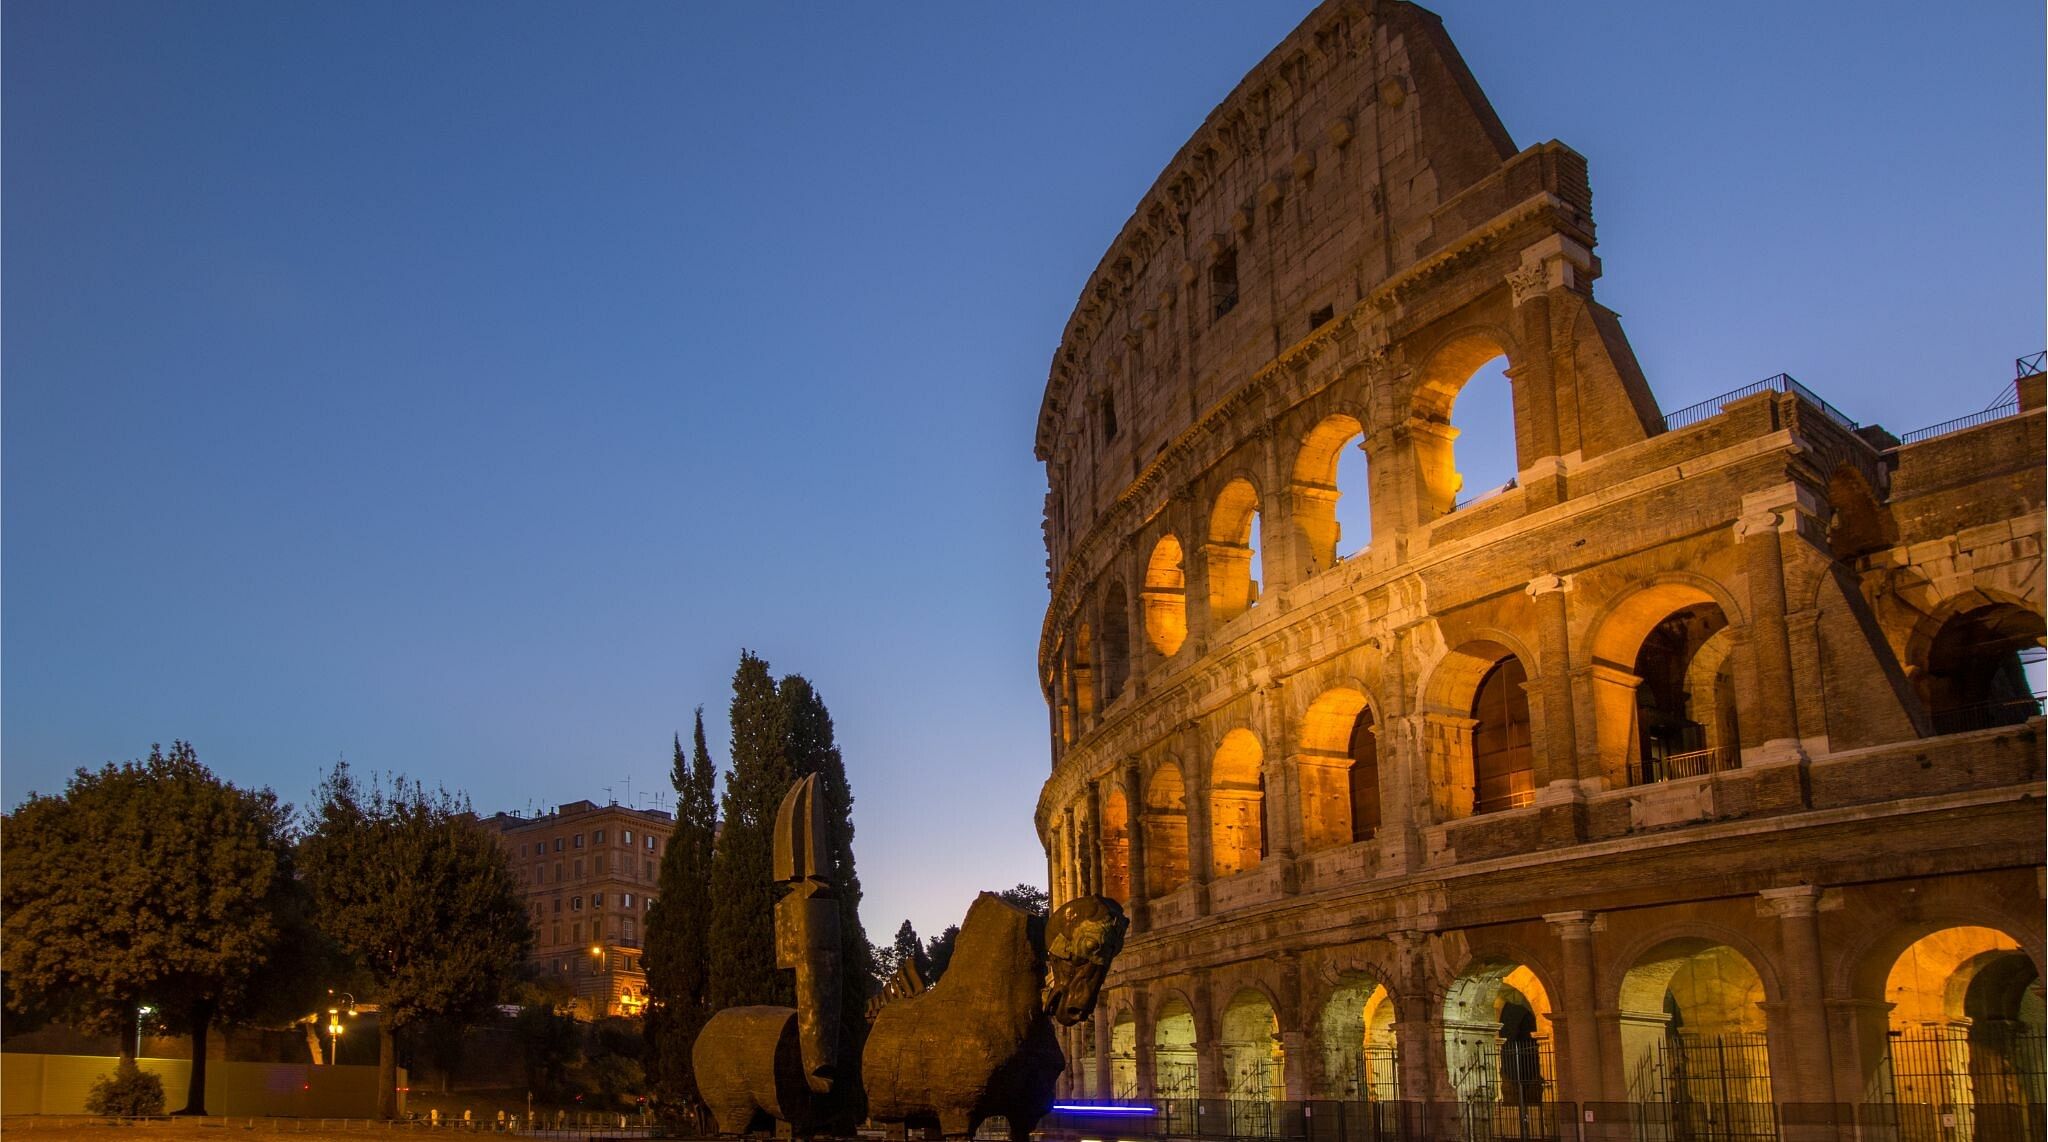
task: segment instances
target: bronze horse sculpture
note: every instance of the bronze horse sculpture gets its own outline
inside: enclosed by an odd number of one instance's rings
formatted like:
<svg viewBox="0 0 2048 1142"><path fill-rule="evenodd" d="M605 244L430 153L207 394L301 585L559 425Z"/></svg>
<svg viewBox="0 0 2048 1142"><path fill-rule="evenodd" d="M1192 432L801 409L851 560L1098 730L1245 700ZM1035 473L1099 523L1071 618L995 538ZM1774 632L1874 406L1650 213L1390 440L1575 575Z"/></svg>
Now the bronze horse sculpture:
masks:
<svg viewBox="0 0 2048 1142"><path fill-rule="evenodd" d="M970 908L948 969L937 984L919 992L915 973L895 984L877 1011L861 1059L870 1118L896 1127L935 1126L948 1138L968 1138L989 1117L1004 1116L1013 1138L1022 1140L1051 1107L1054 1088L1065 1061L1052 1024L1071 1025L1089 1017L1111 962L1121 949L1128 922L1118 903L1103 896L1076 897L1046 918L984 892ZM797 1008L762 1006L724 1009L711 1017L691 1048L697 1085L722 1134L739 1135L784 1122L799 1136L814 1134L849 1091L835 1090L844 1069L834 1017L841 987L831 861L817 841L825 835L815 774L794 786L777 813L774 877L792 887L775 909L778 966L797 972Z"/></svg>

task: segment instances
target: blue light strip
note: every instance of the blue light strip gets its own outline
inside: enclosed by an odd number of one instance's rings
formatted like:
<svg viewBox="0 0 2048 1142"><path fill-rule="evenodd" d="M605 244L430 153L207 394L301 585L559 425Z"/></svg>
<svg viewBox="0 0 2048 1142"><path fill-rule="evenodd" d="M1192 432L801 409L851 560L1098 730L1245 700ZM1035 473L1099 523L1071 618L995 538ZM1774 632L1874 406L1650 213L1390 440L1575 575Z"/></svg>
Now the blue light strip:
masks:
<svg viewBox="0 0 2048 1142"><path fill-rule="evenodd" d="M1156 1108L1147 1106L1069 1103L1065 1104L1055 1103L1052 1109L1056 1111L1084 1115L1123 1116L1144 1116L1157 1114Z"/></svg>

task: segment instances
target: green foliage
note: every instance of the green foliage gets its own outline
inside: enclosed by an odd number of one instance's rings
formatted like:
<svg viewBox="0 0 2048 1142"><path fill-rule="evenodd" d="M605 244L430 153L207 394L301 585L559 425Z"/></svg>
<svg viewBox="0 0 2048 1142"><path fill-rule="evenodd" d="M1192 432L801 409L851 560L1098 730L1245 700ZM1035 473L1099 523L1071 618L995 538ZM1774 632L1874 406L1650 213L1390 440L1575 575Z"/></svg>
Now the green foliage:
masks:
<svg viewBox="0 0 2048 1142"><path fill-rule="evenodd" d="M646 1015L644 1062L657 1105L666 1118L676 1119L699 1102L690 1059L691 1046L712 1010L709 1004L709 952L705 919L711 910L711 874L716 831L715 770L707 748L701 707L696 711L691 755L686 762L679 738L675 741L672 780L678 794L676 825L662 860L657 896L648 918L645 957L650 1005Z"/></svg>
<svg viewBox="0 0 2048 1142"><path fill-rule="evenodd" d="M773 934L772 831L776 812L793 779L785 746L786 717L765 660L743 650L734 676L731 706L732 764L726 775L719 835L712 870L707 993L711 1010L758 1004L793 1005L793 981L777 969Z"/></svg>
<svg viewBox="0 0 2048 1142"><path fill-rule="evenodd" d="M1049 909L1049 896L1046 891L1025 883L1019 883L1009 889L996 893L999 898L1013 905L1040 916L1048 915Z"/></svg>
<svg viewBox="0 0 2048 1142"><path fill-rule="evenodd" d="M959 925L949 925L940 935L930 939L927 950L927 955L930 965L930 973L927 977L928 982L935 983L942 977L950 963L960 931Z"/></svg>
<svg viewBox="0 0 2048 1142"><path fill-rule="evenodd" d="M90 1113L111 1116L154 1116L163 1114L166 1102L162 1079L156 1074L141 1071L133 1060L124 1058L117 1065L116 1070L97 1079L91 1086L86 1101L86 1108Z"/></svg>
<svg viewBox="0 0 2048 1142"><path fill-rule="evenodd" d="M545 1006L526 1006L513 1020L512 1029L521 1051L527 1087L542 1102L566 1101L575 1091L570 1079L571 1070L582 1062L582 1032L573 1015Z"/></svg>
<svg viewBox="0 0 2048 1142"><path fill-rule="evenodd" d="M914 963L920 976L928 981L931 977L931 963L927 952L911 921L905 919L899 927L891 947L877 952L875 971L884 982L906 961Z"/></svg>
<svg viewBox="0 0 2048 1142"><path fill-rule="evenodd" d="M76 772L60 796L32 795L7 819L0 843L0 934L10 1007L39 1007L88 1029L132 1034L136 1009L145 1002L160 1009L169 1025L192 1033L201 1058L210 1021L249 1012L292 990L282 974L266 970L299 908L290 864L289 811L269 790L248 791L220 780L201 764L192 746L179 740L167 752L154 744L147 759ZM202 1109L197 1078L188 1109Z"/></svg>
<svg viewBox="0 0 2048 1142"><path fill-rule="evenodd" d="M363 788L342 763L323 782L315 829L302 846L301 861L321 930L358 965L368 983L357 998L381 1003L380 1036L390 1036L419 1019L440 1016L458 1019L479 1015L496 1001L515 976L531 940L530 926L509 863L496 839L476 821L468 806L443 790L430 793L419 783L395 779L388 790L379 782ZM394 1051L380 1050L380 1115L393 1111Z"/></svg>

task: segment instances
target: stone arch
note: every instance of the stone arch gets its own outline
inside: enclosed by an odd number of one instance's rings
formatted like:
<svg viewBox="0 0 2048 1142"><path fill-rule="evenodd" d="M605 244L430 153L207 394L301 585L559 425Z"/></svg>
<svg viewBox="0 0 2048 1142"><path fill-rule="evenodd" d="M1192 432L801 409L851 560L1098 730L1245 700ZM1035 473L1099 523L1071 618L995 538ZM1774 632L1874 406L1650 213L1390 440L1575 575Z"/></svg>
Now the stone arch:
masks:
<svg viewBox="0 0 2048 1142"><path fill-rule="evenodd" d="M1180 1100L1197 1098L1199 1094L1199 1032L1193 1004L1179 990L1168 990L1162 994L1153 1017L1154 1096L1161 1100Z"/></svg>
<svg viewBox="0 0 2048 1142"><path fill-rule="evenodd" d="M1722 585L1701 576L1674 572L1631 585L1610 600L1592 626L1590 650L1596 741L1603 775L1612 786L1706 775L1739 764L1740 739L1732 626L1739 613Z"/></svg>
<svg viewBox="0 0 2048 1142"><path fill-rule="evenodd" d="M1518 798L1533 798L1534 753L1526 679L1527 650L1509 636L1497 631L1484 631L1445 654L1433 667L1421 693L1431 807L1437 820L1450 820L1512 806ZM1495 674L1509 662L1524 676L1518 684L1510 674ZM1501 704L1479 712L1478 704L1490 698ZM1487 775L1480 774L1481 758L1493 763ZM1479 797L1483 779L1487 787L1488 799Z"/></svg>
<svg viewBox="0 0 2048 1142"><path fill-rule="evenodd" d="M1110 1087L1107 1097L1120 1101L1135 1101L1139 1095L1137 1041L1137 1021L1134 1012L1125 1007L1114 1014L1110 1022L1109 1050L1110 1054Z"/></svg>
<svg viewBox="0 0 2048 1142"><path fill-rule="evenodd" d="M1853 465L1843 464L1835 468L1828 478L1824 493L1833 510L1828 532L1829 548L1836 558L1849 562L1896 545L1898 538L1897 524L1863 473Z"/></svg>
<svg viewBox="0 0 2048 1142"><path fill-rule="evenodd" d="M1219 1018L1218 1041L1222 1086L1226 1098L1234 1101L1275 1102L1283 1100L1285 1056L1281 1043L1277 1007L1271 995L1261 987L1249 986L1236 991L1224 1006Z"/></svg>
<svg viewBox="0 0 2048 1142"><path fill-rule="evenodd" d="M1155 766L1145 782L1142 828L1146 860L1145 897L1155 898L1175 891L1187 882L1189 873L1188 830L1185 784L1180 766L1167 759Z"/></svg>
<svg viewBox="0 0 2048 1142"><path fill-rule="evenodd" d="M1070 673L1076 737L1093 727L1097 707L1096 694L1095 643L1092 626L1084 617L1076 624Z"/></svg>
<svg viewBox="0 0 2048 1142"><path fill-rule="evenodd" d="M1127 906L1133 901L1130 869L1131 814L1129 804L1120 785L1112 783L1100 802L1101 893Z"/></svg>
<svg viewBox="0 0 2048 1142"><path fill-rule="evenodd" d="M1146 636L1153 649L1164 657L1172 657L1185 642L1187 631L1185 560L1182 545L1176 536L1170 533L1160 537L1148 558L1141 594Z"/></svg>
<svg viewBox="0 0 2048 1142"><path fill-rule="evenodd" d="M2040 1104L2040 1047L2048 1017L2040 967L2010 932L1979 926L1949 926L1922 935L1898 954L1886 976L1883 998L1888 1009L1883 1071L1870 1085L1897 1106L1902 1129L1954 1126L1940 1135L1961 1140L2030 1136L2027 1106Z"/></svg>
<svg viewBox="0 0 2048 1142"><path fill-rule="evenodd" d="M1376 715L1371 701L1362 690L1339 684L1318 695L1303 714L1296 762L1304 852L1368 840L1379 827L1381 798Z"/></svg>
<svg viewBox="0 0 2048 1142"><path fill-rule="evenodd" d="M1511 376L1520 353L1512 336L1496 325L1468 325L1443 337L1421 359L1413 392L1410 423L1420 498L1420 518L1425 522L1450 513L1458 506L1461 494L1470 495L1482 489L1466 488L1457 463L1454 441L1460 433L1454 425L1454 407L1463 389L1481 368L1497 358L1507 357ZM1518 439L1514 463L1518 471L1528 458ZM1522 434L1522 416L1515 416L1517 438Z"/></svg>
<svg viewBox="0 0 2048 1142"><path fill-rule="evenodd" d="M1624 1080L1632 1100L1655 1102L1733 1102L1759 1104L1771 1102L1771 1058L1764 1004L1776 1001L1776 988L1767 975L1768 964L1747 941L1727 930L1690 924L1678 934L1666 931L1637 942L1621 956L1616 999Z"/></svg>
<svg viewBox="0 0 2048 1142"><path fill-rule="evenodd" d="M1345 495L1370 496L1367 487L1348 488L1340 486L1339 469L1346 446L1364 437L1361 420L1345 411L1324 416L1305 436L1296 453L1289 490L1292 522L1306 575L1331 566L1349 554L1362 550L1370 536L1344 536L1338 518L1339 505Z"/></svg>
<svg viewBox="0 0 2048 1142"><path fill-rule="evenodd" d="M1543 1102L1555 1081L1552 987L1543 973L1525 959L1494 951L1477 955L1445 990L1441 1015L1449 1082L1459 1101L1527 1106Z"/></svg>
<svg viewBox="0 0 2048 1142"><path fill-rule="evenodd" d="M1979 589L1953 598L1915 631L1916 653L1908 672L1929 714L1933 733L1939 735L2022 723L2042 712L2036 693L2048 631L2039 608Z"/></svg>
<svg viewBox="0 0 2048 1142"><path fill-rule="evenodd" d="M1219 625L1245 612L1259 601L1260 581L1254 566L1261 544L1260 526L1261 498L1255 483L1241 474L1229 480L1215 496L1209 519L1205 562L1208 574L1209 613L1212 623Z"/></svg>
<svg viewBox="0 0 2048 1142"><path fill-rule="evenodd" d="M1310 1097L1320 1099L1391 1101L1399 1098L1398 1052L1394 1029L1397 1011L1391 992L1373 972L1350 970L1341 973L1318 1005L1313 1031L1317 1064L1310 1081Z"/></svg>
<svg viewBox="0 0 2048 1142"><path fill-rule="evenodd" d="M1100 612L1101 645L1099 654L1100 687L1102 705L1106 707L1115 702L1124 690L1129 675L1131 643L1129 624L1128 596L1122 580L1112 580L1104 592Z"/></svg>
<svg viewBox="0 0 2048 1142"><path fill-rule="evenodd" d="M1212 760L1208 776L1211 876L1220 878L1256 867L1266 853L1264 758L1261 743L1250 730L1240 727L1225 733Z"/></svg>

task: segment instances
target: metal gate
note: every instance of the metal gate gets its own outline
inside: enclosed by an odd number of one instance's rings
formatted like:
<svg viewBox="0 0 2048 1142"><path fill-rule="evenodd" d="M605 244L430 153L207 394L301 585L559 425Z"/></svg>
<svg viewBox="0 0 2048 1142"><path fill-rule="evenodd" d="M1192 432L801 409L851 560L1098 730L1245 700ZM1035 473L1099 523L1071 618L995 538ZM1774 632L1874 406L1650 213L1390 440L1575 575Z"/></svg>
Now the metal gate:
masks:
<svg viewBox="0 0 2048 1142"><path fill-rule="evenodd" d="M1643 1142L1757 1142L1777 1139L1766 1039L1761 1031L1720 1035L1668 1034L1660 1043L1648 1067L1635 1084L1643 1096L1633 1107L1636 1137Z"/></svg>
<svg viewBox="0 0 2048 1142"><path fill-rule="evenodd" d="M1327 1048L1323 1052L1323 1082L1331 1098L1343 1101L1397 1101L1400 1097L1398 1044L1381 1043L1369 1046L1361 1045Z"/></svg>
<svg viewBox="0 0 2048 1142"><path fill-rule="evenodd" d="M1902 1142L2039 1142L2048 1128L2042 1105L2048 1101L2048 1075L2044 1075L2044 1038L2042 1032L2015 1032L1988 1026L1968 1029L1934 1029L1890 1036L1888 1058L1895 1126Z"/></svg>

